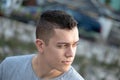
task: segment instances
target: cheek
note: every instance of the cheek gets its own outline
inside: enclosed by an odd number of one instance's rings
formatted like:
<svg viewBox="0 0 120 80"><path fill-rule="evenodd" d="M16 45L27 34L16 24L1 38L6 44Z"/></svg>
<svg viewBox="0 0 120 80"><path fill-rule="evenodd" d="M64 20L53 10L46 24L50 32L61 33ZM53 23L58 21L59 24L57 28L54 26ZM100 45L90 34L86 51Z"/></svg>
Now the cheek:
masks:
<svg viewBox="0 0 120 80"><path fill-rule="evenodd" d="M63 61L62 57L63 59L62 55L57 55L60 54L56 52L55 54L55 52L50 50L50 51L46 57L46 63L50 66L48 67L55 68L60 67L61 63L62 59Z"/></svg>
<svg viewBox="0 0 120 80"><path fill-rule="evenodd" d="M62 51L56 48L48 48L44 51L46 52L44 53L46 58L48 62L59 62L63 59L61 58L64 58L64 51Z"/></svg>
<svg viewBox="0 0 120 80"><path fill-rule="evenodd" d="M52 52L51 55L51 59L55 61L57 61L60 60L58 61L62 60L63 57L64 59L64 54L58 50L54 51L50 51Z"/></svg>
<svg viewBox="0 0 120 80"><path fill-rule="evenodd" d="M50 47L46 48L46 50L45 50L48 55L50 56L59 57L63 57L63 56L65 52L64 50L59 49L55 46Z"/></svg>

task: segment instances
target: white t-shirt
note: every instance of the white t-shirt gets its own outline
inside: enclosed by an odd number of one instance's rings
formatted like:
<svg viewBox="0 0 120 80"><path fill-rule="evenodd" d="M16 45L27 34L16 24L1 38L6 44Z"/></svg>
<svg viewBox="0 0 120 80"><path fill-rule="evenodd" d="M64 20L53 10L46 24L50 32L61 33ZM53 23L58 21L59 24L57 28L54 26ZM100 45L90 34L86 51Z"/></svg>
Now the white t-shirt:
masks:
<svg viewBox="0 0 120 80"><path fill-rule="evenodd" d="M37 77L32 68L32 59L34 55L34 54L30 55L26 55L20 56L9 57L4 60L0 65L0 80L44 80L42 79ZM60 76L56 78L55 78L51 80L85 80L78 74L80 73L77 73L75 69L71 66L71 69L70 67L69 71L66 72Z"/></svg>

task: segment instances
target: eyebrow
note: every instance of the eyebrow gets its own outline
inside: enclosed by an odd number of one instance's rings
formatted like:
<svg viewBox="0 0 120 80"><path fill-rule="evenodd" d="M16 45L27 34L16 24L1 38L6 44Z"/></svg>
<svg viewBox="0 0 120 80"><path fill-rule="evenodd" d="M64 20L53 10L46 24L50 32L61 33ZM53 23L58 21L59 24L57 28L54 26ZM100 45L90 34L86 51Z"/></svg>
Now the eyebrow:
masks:
<svg viewBox="0 0 120 80"><path fill-rule="evenodd" d="M59 42L56 44L71 44L68 42ZM79 43L79 39L78 41L74 42L75 43Z"/></svg>

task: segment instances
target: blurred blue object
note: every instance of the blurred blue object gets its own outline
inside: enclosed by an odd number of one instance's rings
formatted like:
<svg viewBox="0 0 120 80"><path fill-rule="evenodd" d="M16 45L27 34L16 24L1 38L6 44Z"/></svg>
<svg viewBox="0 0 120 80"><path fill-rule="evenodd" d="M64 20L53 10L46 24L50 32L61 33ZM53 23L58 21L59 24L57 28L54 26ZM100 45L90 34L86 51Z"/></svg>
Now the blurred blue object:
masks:
<svg viewBox="0 0 120 80"><path fill-rule="evenodd" d="M90 31L96 32L99 33L101 32L101 26L99 22L96 22L98 21L93 18L84 14L83 13L73 9L71 9L64 5L54 5L52 6L48 6L43 10L61 10L66 11L66 12L74 17L78 23L78 28L81 29L81 28L84 29L84 30L89 32Z"/></svg>

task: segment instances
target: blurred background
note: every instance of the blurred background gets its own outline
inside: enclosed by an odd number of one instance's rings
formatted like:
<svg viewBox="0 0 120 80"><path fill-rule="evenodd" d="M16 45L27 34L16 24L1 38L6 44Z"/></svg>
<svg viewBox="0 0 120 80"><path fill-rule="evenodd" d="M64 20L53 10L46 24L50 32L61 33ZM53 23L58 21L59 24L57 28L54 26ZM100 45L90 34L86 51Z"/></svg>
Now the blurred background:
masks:
<svg viewBox="0 0 120 80"><path fill-rule="evenodd" d="M49 9L56 9L63 10L70 14L71 15L77 20L78 24L79 31L80 43L78 46L77 50L76 57L73 64L72 64L76 69L85 79L86 80L120 80L120 0L0 0L0 63L5 57L9 56L22 55L34 53L38 52L36 51L34 40L35 42L35 30L37 21L41 13L42 12Z"/></svg>

